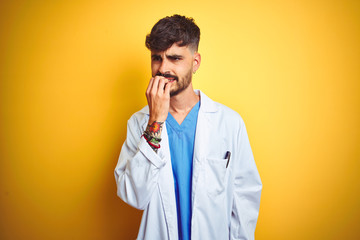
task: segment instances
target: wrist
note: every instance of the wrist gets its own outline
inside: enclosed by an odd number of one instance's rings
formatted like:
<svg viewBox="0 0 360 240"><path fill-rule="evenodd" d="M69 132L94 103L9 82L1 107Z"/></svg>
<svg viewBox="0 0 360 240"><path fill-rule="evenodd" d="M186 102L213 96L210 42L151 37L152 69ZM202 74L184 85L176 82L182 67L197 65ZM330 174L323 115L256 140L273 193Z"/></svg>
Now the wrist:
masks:
<svg viewBox="0 0 360 240"><path fill-rule="evenodd" d="M154 116L150 115L148 123L148 125L150 125L154 122L165 122L165 121L167 117L168 116L164 117L158 116Z"/></svg>
<svg viewBox="0 0 360 240"><path fill-rule="evenodd" d="M146 130L143 135L142 135L149 145L156 153L160 147L160 143L158 143L162 140L160 138L160 141L156 141L154 137L153 139L150 135L150 138L147 133L146 134Z"/></svg>
<svg viewBox="0 0 360 240"><path fill-rule="evenodd" d="M161 142L161 138L160 137L156 137L152 136L149 132L145 130L143 134L146 139L151 142L155 144L159 144L157 143Z"/></svg>

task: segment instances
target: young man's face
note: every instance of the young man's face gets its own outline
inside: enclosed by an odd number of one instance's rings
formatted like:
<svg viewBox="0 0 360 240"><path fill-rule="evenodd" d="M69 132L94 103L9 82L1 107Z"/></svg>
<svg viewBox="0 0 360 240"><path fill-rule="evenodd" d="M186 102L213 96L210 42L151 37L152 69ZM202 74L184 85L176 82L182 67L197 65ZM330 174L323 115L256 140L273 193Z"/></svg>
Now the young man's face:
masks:
<svg viewBox="0 0 360 240"><path fill-rule="evenodd" d="M170 48L162 52L151 51L151 60L152 76L154 77L157 75L163 76L169 81L176 81L171 85L170 95L174 96L186 89L190 85L192 78L192 73L197 70L200 64L200 55L196 52L192 51L188 46L183 46L181 47L174 43Z"/></svg>

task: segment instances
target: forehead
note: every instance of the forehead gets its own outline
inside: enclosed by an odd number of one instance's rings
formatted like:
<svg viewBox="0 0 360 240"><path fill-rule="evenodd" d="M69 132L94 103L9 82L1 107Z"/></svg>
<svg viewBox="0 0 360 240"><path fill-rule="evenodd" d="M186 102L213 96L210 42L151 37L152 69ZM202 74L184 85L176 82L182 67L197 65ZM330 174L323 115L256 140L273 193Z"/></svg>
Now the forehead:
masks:
<svg viewBox="0 0 360 240"><path fill-rule="evenodd" d="M183 56L191 54L191 51L189 47L187 46L180 46L175 43L170 47L164 51L151 51L151 54L154 55L154 54L159 55L183 55Z"/></svg>

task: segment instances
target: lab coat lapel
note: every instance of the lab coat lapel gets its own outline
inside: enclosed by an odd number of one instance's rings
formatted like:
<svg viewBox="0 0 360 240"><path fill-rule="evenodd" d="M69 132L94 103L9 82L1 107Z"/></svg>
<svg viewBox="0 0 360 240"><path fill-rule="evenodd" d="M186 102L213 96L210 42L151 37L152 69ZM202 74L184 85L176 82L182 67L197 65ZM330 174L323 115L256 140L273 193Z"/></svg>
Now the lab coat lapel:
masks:
<svg viewBox="0 0 360 240"><path fill-rule="evenodd" d="M198 116L195 139L194 148L193 166L192 187L192 207L194 210L194 206L197 189L198 185L198 181L201 171L201 167L203 164L204 159L206 155L206 147L208 146L209 136L209 131L206 130L210 128L210 123L206 117L206 113L204 113L200 108L198 115Z"/></svg>
<svg viewBox="0 0 360 240"><path fill-rule="evenodd" d="M205 94L198 90L195 90L196 94L200 94L200 107L198 115L196 130L195 140L194 147L193 168L192 185L192 208L193 210L195 205L196 199L196 191L198 186L200 173L203 171L204 162L206 158L206 154L208 150L210 138L210 131L214 127L210 118L211 112L217 112L217 107L214 102L205 95Z"/></svg>
<svg viewBox="0 0 360 240"><path fill-rule="evenodd" d="M175 193L173 175L171 161L171 157L170 153L168 136L165 122L162 132L162 139L161 143L162 155L168 160L164 167L161 171L158 182L166 220L168 229L169 237L171 239L176 239L178 234L177 223L177 215Z"/></svg>

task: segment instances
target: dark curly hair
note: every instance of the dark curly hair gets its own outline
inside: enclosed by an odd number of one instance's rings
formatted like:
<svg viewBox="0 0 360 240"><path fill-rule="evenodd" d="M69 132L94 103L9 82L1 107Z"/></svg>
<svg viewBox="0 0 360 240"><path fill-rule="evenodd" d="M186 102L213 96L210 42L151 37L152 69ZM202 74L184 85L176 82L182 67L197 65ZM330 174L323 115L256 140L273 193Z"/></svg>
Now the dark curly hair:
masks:
<svg viewBox="0 0 360 240"><path fill-rule="evenodd" d="M194 19L181 16L176 14L170 17L168 16L159 20L153 27L150 33L146 37L145 45L149 50L154 51L164 51L176 43L180 46L189 46L193 51L197 51L199 43L200 37L200 31L199 27L195 24Z"/></svg>

